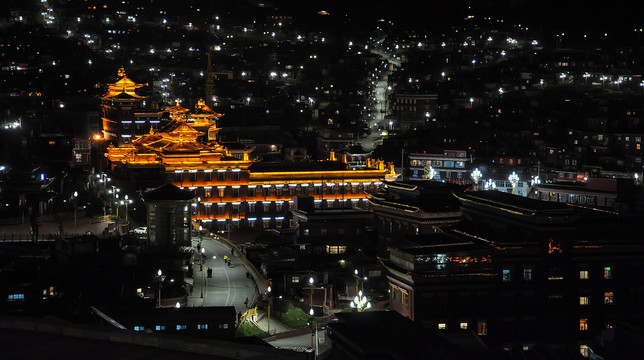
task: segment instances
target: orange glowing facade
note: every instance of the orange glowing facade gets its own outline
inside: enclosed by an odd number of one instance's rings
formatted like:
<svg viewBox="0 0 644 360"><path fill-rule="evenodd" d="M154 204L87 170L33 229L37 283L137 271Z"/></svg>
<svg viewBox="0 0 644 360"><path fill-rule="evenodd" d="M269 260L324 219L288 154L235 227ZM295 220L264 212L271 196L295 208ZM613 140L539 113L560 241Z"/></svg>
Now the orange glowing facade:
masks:
<svg viewBox="0 0 644 360"><path fill-rule="evenodd" d="M171 121L157 132L151 127L148 133L140 136L126 144L108 146L106 154L115 173L131 170L141 171L159 169L165 174L166 180L183 189L194 190L197 202L193 204L193 217L205 228L211 230L223 230L230 226L247 226L268 229L284 229L292 226L289 210L296 196L313 196L316 208L369 207L366 192L375 190L386 179L396 177L392 165L385 165L384 161L367 159L365 168L352 171L346 161L336 160L334 152L328 161L308 162L265 162L249 160L253 148L237 143L223 143L216 140L219 129L216 125L216 120L222 114L216 114L200 101L193 112L189 112L178 105L169 109Z"/></svg>

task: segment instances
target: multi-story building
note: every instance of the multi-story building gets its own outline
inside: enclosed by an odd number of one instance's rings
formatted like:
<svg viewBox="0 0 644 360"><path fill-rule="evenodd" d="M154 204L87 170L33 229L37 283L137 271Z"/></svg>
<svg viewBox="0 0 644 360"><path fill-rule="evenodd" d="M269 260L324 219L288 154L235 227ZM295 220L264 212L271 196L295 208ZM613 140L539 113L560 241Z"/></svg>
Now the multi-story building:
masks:
<svg viewBox="0 0 644 360"><path fill-rule="evenodd" d="M435 234L410 235L389 244L389 258L383 262L387 269L390 287L390 304L392 309L429 328L445 332L476 333L491 349L524 350L547 353L558 349L588 357L591 352L614 348L615 329L621 326L620 320L638 312L638 304L644 296L642 284L642 260L644 256L640 240L631 234L637 227L637 222L615 222L616 218L603 212L591 212L562 204L544 202L496 191L454 192L461 204L463 221L449 227L442 226ZM406 209L410 200L396 199L401 211Z"/></svg>
<svg viewBox="0 0 644 360"><path fill-rule="evenodd" d="M471 161L465 150L445 150L442 154L420 153L409 153L409 178L415 180L420 180L429 179L450 182L461 183L471 181L470 176L472 169L469 165Z"/></svg>
<svg viewBox="0 0 644 360"><path fill-rule="evenodd" d="M411 130L418 126L421 126L427 123L433 117L435 117L438 109L438 94L423 94L401 93L397 93L393 95L394 101L393 107L396 118L400 123L399 128L404 131Z"/></svg>

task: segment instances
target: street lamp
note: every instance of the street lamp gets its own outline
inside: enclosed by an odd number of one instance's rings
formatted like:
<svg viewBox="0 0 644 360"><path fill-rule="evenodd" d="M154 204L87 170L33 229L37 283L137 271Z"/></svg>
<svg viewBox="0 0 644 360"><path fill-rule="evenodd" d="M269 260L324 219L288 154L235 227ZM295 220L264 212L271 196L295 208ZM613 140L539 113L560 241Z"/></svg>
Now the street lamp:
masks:
<svg viewBox="0 0 644 360"><path fill-rule="evenodd" d="M267 287L268 303L268 309L267 311L268 315L267 319L268 319L267 327L267 331L270 336L270 320L271 312L272 298L271 293L272 289L270 285Z"/></svg>
<svg viewBox="0 0 644 360"><path fill-rule="evenodd" d="M496 184L494 180L492 179L488 179L484 184L484 189L487 190L495 190L496 188Z"/></svg>
<svg viewBox="0 0 644 360"><path fill-rule="evenodd" d="M519 176L514 171L509 175L508 179L511 183L512 184L513 192L519 180Z"/></svg>
<svg viewBox="0 0 644 360"><path fill-rule="evenodd" d="M73 195L74 203L74 234L77 234L77 203L78 193L76 190Z"/></svg>
<svg viewBox="0 0 644 360"><path fill-rule="evenodd" d="M590 74L586 72L586 73L583 74L583 76L585 79L585 84L587 84L587 81L590 76Z"/></svg>
<svg viewBox="0 0 644 360"><path fill-rule="evenodd" d="M310 279L309 277L310 293L310 309L309 313L312 317L314 315L313 304L313 286L314 280L312 276Z"/></svg>
<svg viewBox="0 0 644 360"><path fill-rule="evenodd" d="M437 173L437 172L431 165L427 164L425 167L425 177L430 180L433 180Z"/></svg>
<svg viewBox="0 0 644 360"><path fill-rule="evenodd" d="M157 307L161 307L161 292L163 284L165 277L163 274L161 269L160 268L157 272L157 276L156 279L158 283L158 290L157 303Z"/></svg>
<svg viewBox="0 0 644 360"><path fill-rule="evenodd" d="M478 184L479 181L482 176L482 175L481 171L477 168L476 168L472 171L471 176L471 177L475 184Z"/></svg>
<svg viewBox="0 0 644 360"><path fill-rule="evenodd" d="M473 106L474 99L472 98L469 99L470 103L470 108L474 107Z"/></svg>
<svg viewBox="0 0 644 360"><path fill-rule="evenodd" d="M366 296L363 295L362 291L360 291L350 304L351 308L358 312L362 312L366 310L367 309L371 308L371 304L368 300Z"/></svg>
<svg viewBox="0 0 644 360"><path fill-rule="evenodd" d="M125 195L125 205L126 209L125 218L126 223L129 227L128 214L128 204L132 202L132 200L129 200L129 199L128 195Z"/></svg>
<svg viewBox="0 0 644 360"><path fill-rule="evenodd" d="M541 181L539 176L533 176L531 180L531 186L533 186L541 184Z"/></svg>
<svg viewBox="0 0 644 360"><path fill-rule="evenodd" d="M205 257L205 248L202 247L201 250L201 255L200 266L202 278L201 287L201 296L199 297L203 298L204 297L205 277L205 271L204 273L203 268Z"/></svg>

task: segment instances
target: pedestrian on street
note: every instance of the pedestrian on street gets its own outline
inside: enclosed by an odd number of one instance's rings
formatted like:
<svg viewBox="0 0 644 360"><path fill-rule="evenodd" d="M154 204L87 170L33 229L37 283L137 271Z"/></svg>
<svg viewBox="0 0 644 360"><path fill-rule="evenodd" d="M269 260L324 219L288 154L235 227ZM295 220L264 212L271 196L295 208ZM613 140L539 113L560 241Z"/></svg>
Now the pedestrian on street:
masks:
<svg viewBox="0 0 644 360"><path fill-rule="evenodd" d="M234 254L234 248L231 248L231 258Z"/></svg>

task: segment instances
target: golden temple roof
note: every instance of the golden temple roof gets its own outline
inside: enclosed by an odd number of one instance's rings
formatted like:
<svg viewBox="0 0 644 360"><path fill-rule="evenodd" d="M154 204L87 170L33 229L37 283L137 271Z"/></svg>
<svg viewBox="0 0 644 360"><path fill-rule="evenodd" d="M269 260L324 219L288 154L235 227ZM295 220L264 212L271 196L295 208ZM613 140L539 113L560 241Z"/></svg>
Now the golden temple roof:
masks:
<svg viewBox="0 0 644 360"><path fill-rule="evenodd" d="M108 92L102 98L114 98L127 96L135 98L145 98L137 94L135 90L148 84L142 84L136 83L126 76L125 71L122 66L118 71L118 75L119 79L115 82L108 85Z"/></svg>
<svg viewBox="0 0 644 360"><path fill-rule="evenodd" d="M177 100L174 106L170 107L169 106L166 110L172 114L174 115L178 115L187 113L191 110L185 108L181 106L179 100Z"/></svg>

